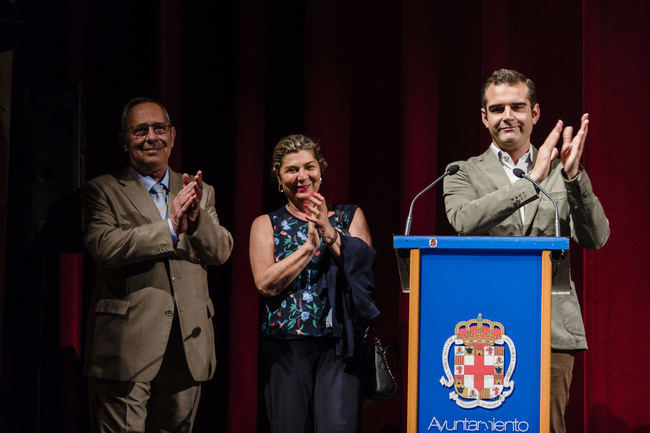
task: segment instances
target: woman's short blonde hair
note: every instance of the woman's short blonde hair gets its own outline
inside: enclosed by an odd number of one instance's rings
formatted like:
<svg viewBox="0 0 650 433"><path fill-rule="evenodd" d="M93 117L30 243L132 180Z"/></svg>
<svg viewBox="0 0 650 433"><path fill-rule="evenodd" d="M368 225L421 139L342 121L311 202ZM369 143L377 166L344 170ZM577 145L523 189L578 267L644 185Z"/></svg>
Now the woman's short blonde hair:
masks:
<svg viewBox="0 0 650 433"><path fill-rule="evenodd" d="M278 143L275 146L272 155L272 161L271 174L274 180L277 180L280 174L280 169L284 155L301 151L311 151L313 154L320 167L321 175L323 175L327 166L327 162L322 156L320 152L320 145L309 137L301 134L293 134L280 139Z"/></svg>

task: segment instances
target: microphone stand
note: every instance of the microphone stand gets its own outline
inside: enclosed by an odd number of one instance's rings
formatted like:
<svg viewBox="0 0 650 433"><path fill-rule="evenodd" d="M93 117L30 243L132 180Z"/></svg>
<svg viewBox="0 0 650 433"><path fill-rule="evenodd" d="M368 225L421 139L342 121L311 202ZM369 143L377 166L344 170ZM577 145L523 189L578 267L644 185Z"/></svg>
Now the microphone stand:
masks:
<svg viewBox="0 0 650 433"><path fill-rule="evenodd" d="M555 227L555 237L561 237L559 211L558 206L556 202L545 189L542 188L534 179L529 176L520 168L517 167L513 169L513 174L518 177L525 179L529 181L534 185L537 190L542 192L552 203L554 207L555 215L555 219L554 223ZM552 255L559 260L566 256L566 251L563 250L559 251L553 251Z"/></svg>
<svg viewBox="0 0 650 433"><path fill-rule="evenodd" d="M459 165L450 165L444 173L424 189L417 194L413 199L410 205L409 212L407 217L405 229L404 236L409 236L412 222L412 216L414 204L417 199L423 194L430 189L446 176L455 174L459 169Z"/></svg>

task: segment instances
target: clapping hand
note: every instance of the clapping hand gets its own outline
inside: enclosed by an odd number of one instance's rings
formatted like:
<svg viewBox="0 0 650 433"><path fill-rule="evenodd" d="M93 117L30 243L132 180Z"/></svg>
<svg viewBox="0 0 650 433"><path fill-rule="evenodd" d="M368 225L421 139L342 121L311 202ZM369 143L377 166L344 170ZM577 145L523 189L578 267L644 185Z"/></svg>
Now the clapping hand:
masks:
<svg viewBox="0 0 650 433"><path fill-rule="evenodd" d="M563 144L560 151L560 155L563 165L564 170L568 179L573 179L579 172L581 156L583 152L588 130L589 117L588 113L584 113L581 119L581 127L574 137L572 136L573 130L571 126L564 128L562 135L563 139Z"/></svg>
<svg viewBox="0 0 650 433"><path fill-rule="evenodd" d="M179 235L193 228L198 220L200 211L200 203L202 196L203 188L202 171L199 170L192 180L186 172L182 176L184 187L181 189L172 202L169 217L175 232Z"/></svg>
<svg viewBox="0 0 650 433"><path fill-rule="evenodd" d="M169 215L173 228L177 235L180 235L188 230L188 214L195 198L196 193L192 184L187 184L181 189L172 202Z"/></svg>
<svg viewBox="0 0 650 433"><path fill-rule="evenodd" d="M557 157L558 153L556 146L563 128L563 122L559 119L558 121L540 148L539 148L535 163L530 175L537 182L541 182L547 177L550 172L552 161Z"/></svg>
<svg viewBox="0 0 650 433"><path fill-rule="evenodd" d="M538 182L542 181L549 175L552 162L559 154L563 163L563 167L568 179L572 179L579 173L580 161L586 139L588 128L588 113L584 113L581 119L581 127L574 137L573 134L573 127L570 126L564 127L563 122L559 120L540 148L533 168L530 176ZM563 142L560 152L556 147L561 134Z"/></svg>
<svg viewBox="0 0 650 433"><path fill-rule="evenodd" d="M202 198L203 186L202 171L198 170L196 175L194 177L192 183L190 180L190 176L186 173L183 174L183 182L186 187L191 184L195 193L193 197L193 201L188 211L187 217L191 223L195 223L198 219L200 210L200 202Z"/></svg>
<svg viewBox="0 0 650 433"><path fill-rule="evenodd" d="M304 204L306 214L309 222L313 223L320 237L327 242L333 239L336 235L335 230L331 225L329 221L328 209L325 197L317 192L311 192L307 203Z"/></svg>

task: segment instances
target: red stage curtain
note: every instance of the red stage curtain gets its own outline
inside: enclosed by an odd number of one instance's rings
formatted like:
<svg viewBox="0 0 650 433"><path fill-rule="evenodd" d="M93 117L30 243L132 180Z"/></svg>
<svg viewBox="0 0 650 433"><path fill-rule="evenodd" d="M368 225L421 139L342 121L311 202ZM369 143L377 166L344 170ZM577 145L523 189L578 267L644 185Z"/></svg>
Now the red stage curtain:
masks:
<svg viewBox="0 0 650 433"><path fill-rule="evenodd" d="M304 78L304 131L319 138L331 167L324 190L333 199L360 203L366 212L378 250L377 295L383 314L379 322L399 349L404 377L407 296L398 294L399 284L393 260L390 235L402 232L410 198L439 174L446 163L480 153L490 140L480 121L479 101L481 84L490 71L503 66L518 69L536 80L542 116L532 140L539 145L558 118L575 126L584 110L591 113L590 132L584 161L612 224L612 238L602 251L581 254L578 249L574 277L580 283L591 349L586 356L579 355L568 417L569 431L607 432L649 428L650 420L636 401L638 393L624 391L648 387L648 378L624 374L639 368L632 358L646 359L650 353L645 345L634 344L633 321L648 308L647 279L637 277L648 261L648 238L647 181L627 182L623 193L612 174L642 173L648 162L647 139L647 78L648 6L639 1L622 8L600 1L550 3L546 2L485 1L470 9L465 5L437 4L425 1L384 2L381 7L335 2L307 2L305 11ZM432 191L417 204L412 233L451 234L438 192ZM394 412L402 403L396 397L364 413L364 431L399 431L403 420ZM235 279L250 278L239 267ZM637 240L632 250L629 239ZM258 13L247 9L243 15ZM643 204L633 202L639 196Z"/></svg>
<svg viewBox="0 0 650 433"><path fill-rule="evenodd" d="M583 82L585 111L590 113L589 137L584 162L610 221L611 235L607 245L599 252L585 252L584 269L584 311L590 348L585 355L584 399L585 403L585 432L650 432L650 416L647 404L641 396L642 390L650 387L650 380L645 372L650 354L649 346L640 340L638 331L650 309L650 287L648 281L648 266L650 259L649 181L647 175L650 162L648 116L650 112L650 62L647 55L650 42L650 3L643 1L625 2L625 6L602 0L583 1Z"/></svg>
<svg viewBox="0 0 650 433"><path fill-rule="evenodd" d="M405 384L408 296L400 293L391 235L402 233L410 199L439 174L447 163L472 156L486 148L490 138L480 120L480 88L490 71L504 66L521 70L536 80L542 116L533 136L533 144L541 143L558 117L575 126L584 110L590 113L591 124L583 161L610 220L612 236L602 251L575 252L574 275L582 298L590 350L578 357L567 419L570 431L590 433L650 431L650 414L642 394L650 385L645 369L650 350L643 340L644 318L650 308L647 272L649 239L648 226L648 107L650 3L640 0L619 3L596 0L562 2L499 0L466 3L394 0L379 3L324 0L281 2L246 0L234 11L236 53L219 61L234 63L232 80L215 86L234 87L232 114L235 146L229 184L221 187L230 192L235 249L231 260L230 317L228 358L220 367L229 369L228 389L223 391L229 405L228 432L256 432L258 407L257 370L257 307L259 298L253 283L248 260L248 233L253 218L276 208L281 199L267 180L270 150L281 134L303 132L319 139L330 166L322 189L329 201L358 203L367 215L377 252L377 300L382 313L377 322L378 331L397 351L401 383ZM183 58L192 42L186 34L200 34L188 13L191 7L176 0L165 0L156 11L156 46L142 48L154 50L153 90L169 108L180 133L171 166L181 168L183 124L189 125L195 110L200 110L203 96L182 93L197 61ZM63 309L79 300L81 272L78 256L64 256L61 261L61 341L79 358L81 316ZM399 395L363 411L364 433L404 431L405 385ZM429 192L416 204L412 234L452 234L438 190ZM192 143L192 153L222 157L213 141ZM87 81L97 89L95 64L79 54ZM98 101L89 106L89 124L105 112ZM206 411L222 397L206 395L199 410ZM90 172L102 166L103 160L89 161ZM123 100L108 106L111 117ZM209 158L202 168L211 173Z"/></svg>
<svg viewBox="0 0 650 433"><path fill-rule="evenodd" d="M434 3L427 0L405 2L402 6L402 44L401 48L402 134L400 145L400 184L399 195L400 205L399 222L390 233L403 234L410 204L413 197L437 176L438 164L438 103L437 92L439 76L439 21L434 13ZM406 387L408 358L409 296L405 294L399 294L399 314L391 319L398 322L399 351L397 359L402 387L401 396L406 397ZM436 215L436 191L430 191L418 203L414 210L411 234L435 233L436 219L429 216ZM407 403L406 398L402 398L399 406L401 411L400 424L405 426ZM388 290L401 290L398 282Z"/></svg>
<svg viewBox="0 0 650 433"><path fill-rule="evenodd" d="M251 274L248 256L248 242L250 226L255 217L262 213L262 199L264 167L268 162L264 159L266 102L265 75L266 64L264 56L262 2L258 0L248 0L243 2L239 28L239 59L237 70L239 79L237 89L236 114L237 129L235 170L236 200L234 206L234 225L232 229L235 245L231 260L233 270L230 303L230 345L228 365L230 369L228 395L229 413L228 432L244 433L257 431L257 351L258 331L257 308L259 297Z"/></svg>
<svg viewBox="0 0 650 433"><path fill-rule="evenodd" d="M66 253L59 256L60 273L59 278L59 322L61 378L62 387L61 392L62 421L64 431L72 433L86 430L77 424L78 416L84 405L79 403L79 375L81 364L82 323L83 285L83 267L84 257L83 253Z"/></svg>

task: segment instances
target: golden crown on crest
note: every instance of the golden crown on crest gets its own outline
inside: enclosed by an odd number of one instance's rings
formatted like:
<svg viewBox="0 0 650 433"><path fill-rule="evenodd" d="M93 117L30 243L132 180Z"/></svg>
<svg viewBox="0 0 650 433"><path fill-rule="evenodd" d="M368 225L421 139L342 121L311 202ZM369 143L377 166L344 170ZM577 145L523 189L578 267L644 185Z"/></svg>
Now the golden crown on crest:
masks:
<svg viewBox="0 0 650 433"><path fill-rule="evenodd" d="M480 312L476 319L472 319L458 323L455 328L455 333L457 338L462 340L467 345L475 345L492 344L504 335L505 331L504 327L500 322L483 319L482 314Z"/></svg>

